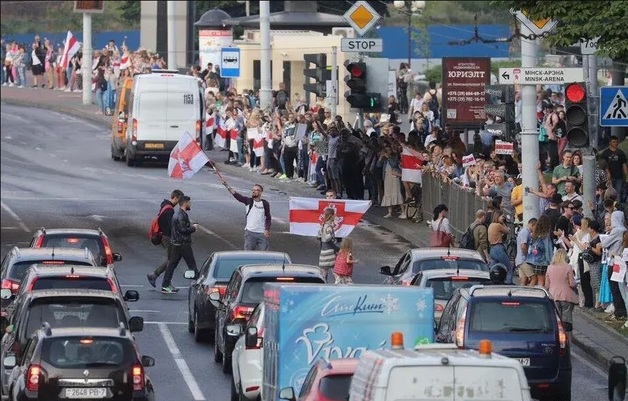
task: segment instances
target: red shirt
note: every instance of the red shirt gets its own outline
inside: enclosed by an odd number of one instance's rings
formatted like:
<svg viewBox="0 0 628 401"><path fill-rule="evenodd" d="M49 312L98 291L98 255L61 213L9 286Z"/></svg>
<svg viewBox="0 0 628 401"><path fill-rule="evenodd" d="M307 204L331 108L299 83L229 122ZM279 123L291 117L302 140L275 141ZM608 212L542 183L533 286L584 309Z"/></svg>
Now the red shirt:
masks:
<svg viewBox="0 0 628 401"><path fill-rule="evenodd" d="M347 252L343 250L340 250L336 258L334 267L333 272L340 276L352 276L353 268L353 263L347 263Z"/></svg>

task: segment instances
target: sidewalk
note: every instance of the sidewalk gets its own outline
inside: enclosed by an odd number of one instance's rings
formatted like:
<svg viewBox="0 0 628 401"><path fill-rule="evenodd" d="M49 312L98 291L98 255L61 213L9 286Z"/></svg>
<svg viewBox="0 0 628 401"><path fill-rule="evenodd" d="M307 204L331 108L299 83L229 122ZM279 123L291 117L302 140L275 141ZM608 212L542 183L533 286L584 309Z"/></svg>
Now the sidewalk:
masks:
<svg viewBox="0 0 628 401"><path fill-rule="evenodd" d="M598 314L576 308L574 315L574 331L572 337L572 341L605 369L607 369L609 360L615 355L628 356L628 334L623 335L598 318ZM97 113L98 107L94 105L82 105L82 93L66 93L61 91L44 89L22 89L6 87L2 87L0 94L0 102L9 104L42 108L64 113L78 118L82 118L101 125L105 128L111 127L112 118ZM240 178L258 182L270 190L284 192L295 196L316 197L323 197L318 192L302 183L286 180L280 180L250 172L247 169L222 163L226 159L227 153L214 150L208 154L215 161L219 169L229 174ZM377 207L372 207L365 216L365 223L378 225L398 235L415 246L420 247L427 247L430 230L425 223L415 223L405 220L383 218L386 212L385 208Z"/></svg>

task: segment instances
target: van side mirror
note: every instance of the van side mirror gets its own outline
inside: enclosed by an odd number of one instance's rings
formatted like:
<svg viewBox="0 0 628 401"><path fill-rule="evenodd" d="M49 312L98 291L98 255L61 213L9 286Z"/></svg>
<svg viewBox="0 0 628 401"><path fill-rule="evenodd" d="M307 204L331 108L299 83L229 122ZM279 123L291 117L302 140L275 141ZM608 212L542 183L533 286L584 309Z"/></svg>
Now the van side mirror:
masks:
<svg viewBox="0 0 628 401"><path fill-rule="evenodd" d="M626 379L627 371L626 362L624 358L620 356L613 356L609 362L608 381L608 396L609 401L621 401L625 400L626 386Z"/></svg>
<svg viewBox="0 0 628 401"><path fill-rule="evenodd" d="M142 355L141 358L141 362L144 367L151 367L155 365L155 361L153 357Z"/></svg>
<svg viewBox="0 0 628 401"><path fill-rule="evenodd" d="M139 332L143 330L144 322L144 318L142 317L134 316L129 319L129 330L132 332Z"/></svg>
<svg viewBox="0 0 628 401"><path fill-rule="evenodd" d="M184 273L184 277L185 279L189 279L193 280L197 278L197 274L196 271L192 270L186 270Z"/></svg>
<svg viewBox="0 0 628 401"><path fill-rule="evenodd" d="M389 266L382 266L380 269L380 274L390 276L392 275L391 271L391 267Z"/></svg>
<svg viewBox="0 0 628 401"><path fill-rule="evenodd" d="M117 262L122 260L122 255L119 253L113 253L113 260Z"/></svg>
<svg viewBox="0 0 628 401"><path fill-rule="evenodd" d="M15 355L8 355L4 357L3 361L3 365L5 369L11 369L15 367L17 363L17 359Z"/></svg>
<svg viewBox="0 0 628 401"><path fill-rule="evenodd" d="M139 300L140 296L139 297L139 292L135 290L127 290L124 295L124 300L128 302L135 302Z"/></svg>
<svg viewBox="0 0 628 401"><path fill-rule="evenodd" d="M14 326L12 325L8 325L5 329L5 333L7 334L11 334L13 332L14 328Z"/></svg>
<svg viewBox="0 0 628 401"><path fill-rule="evenodd" d="M230 325L227 325L226 328L227 335L231 336L232 337L239 337L242 333L242 328L240 324L234 324Z"/></svg>
<svg viewBox="0 0 628 401"><path fill-rule="evenodd" d="M12 293L10 289L8 289L4 288L0 290L0 299L6 300L11 299L12 295Z"/></svg>
<svg viewBox="0 0 628 401"><path fill-rule="evenodd" d="M210 292L209 297L210 301L213 301L220 304L222 303L221 300L221 296L219 292L216 291L211 293Z"/></svg>
<svg viewBox="0 0 628 401"><path fill-rule="evenodd" d="M292 387L288 387L280 390L279 394L279 398L282 400L294 401L295 399L295 395L294 390Z"/></svg>
<svg viewBox="0 0 628 401"><path fill-rule="evenodd" d="M245 347L248 348L255 348L257 347L258 337L258 331L256 327L255 326L251 326L246 329L245 338Z"/></svg>

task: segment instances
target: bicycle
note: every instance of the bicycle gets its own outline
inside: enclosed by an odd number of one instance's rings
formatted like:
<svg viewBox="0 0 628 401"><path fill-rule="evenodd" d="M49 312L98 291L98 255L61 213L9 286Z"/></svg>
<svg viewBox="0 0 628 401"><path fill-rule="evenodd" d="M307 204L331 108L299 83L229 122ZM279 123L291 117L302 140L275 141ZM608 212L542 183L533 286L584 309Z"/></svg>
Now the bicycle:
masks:
<svg viewBox="0 0 628 401"><path fill-rule="evenodd" d="M416 184L411 188L411 194L412 198L406 201L406 215L409 220L412 220L417 223L423 221L421 200L422 194L422 190L420 185Z"/></svg>
<svg viewBox="0 0 628 401"><path fill-rule="evenodd" d="M506 243L506 252L514 267L515 265L515 260L518 248L517 247L517 237L519 233L523 226L523 222L516 221L512 222L508 219L506 225L510 228L510 234L508 234L508 239Z"/></svg>

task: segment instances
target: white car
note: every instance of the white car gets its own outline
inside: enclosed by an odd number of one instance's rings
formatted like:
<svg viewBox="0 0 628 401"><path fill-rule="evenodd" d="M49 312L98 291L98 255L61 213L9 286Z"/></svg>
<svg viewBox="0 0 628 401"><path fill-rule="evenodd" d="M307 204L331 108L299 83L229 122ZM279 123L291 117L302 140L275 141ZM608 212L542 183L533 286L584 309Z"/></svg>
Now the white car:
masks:
<svg viewBox="0 0 628 401"><path fill-rule="evenodd" d="M435 300L434 317L437 322L442 314L445 306L451 297L455 290L461 287L470 287L474 285L491 283L489 273L490 272L470 269L450 269L445 269L425 270L418 273L412 280L411 285L427 288L432 288L434 292L434 302Z"/></svg>
<svg viewBox="0 0 628 401"><path fill-rule="evenodd" d="M263 359L263 352L262 348L264 329L264 313L265 309L263 301L256 307L242 332L242 327L238 325L232 325L227 327L227 331L235 334L239 332L241 335L235 345L232 355L231 401L242 401L255 400L259 399L262 385Z"/></svg>

